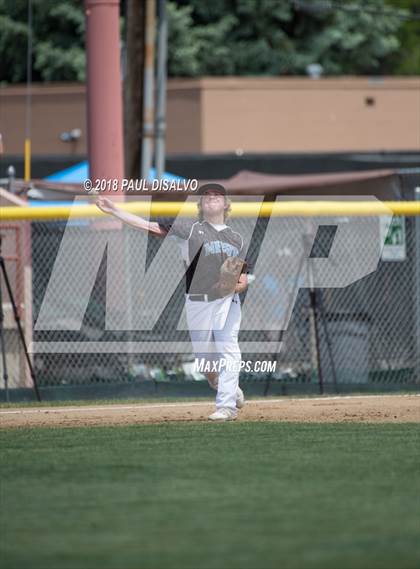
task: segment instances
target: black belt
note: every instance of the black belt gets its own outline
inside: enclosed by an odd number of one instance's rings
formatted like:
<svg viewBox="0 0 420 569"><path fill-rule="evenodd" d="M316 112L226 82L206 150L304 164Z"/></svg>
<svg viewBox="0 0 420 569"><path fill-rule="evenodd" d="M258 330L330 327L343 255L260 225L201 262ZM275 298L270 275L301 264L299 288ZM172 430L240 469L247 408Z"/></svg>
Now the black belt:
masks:
<svg viewBox="0 0 420 569"><path fill-rule="evenodd" d="M213 293L209 293L211 294L187 294L188 299L192 301L209 302L222 298L222 297Z"/></svg>

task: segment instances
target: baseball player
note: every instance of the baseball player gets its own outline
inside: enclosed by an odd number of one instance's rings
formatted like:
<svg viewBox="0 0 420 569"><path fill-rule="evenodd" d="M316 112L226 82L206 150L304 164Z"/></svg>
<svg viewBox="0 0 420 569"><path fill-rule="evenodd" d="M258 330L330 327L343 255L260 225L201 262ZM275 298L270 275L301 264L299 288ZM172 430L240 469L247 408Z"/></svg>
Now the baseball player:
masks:
<svg viewBox="0 0 420 569"><path fill-rule="evenodd" d="M244 395L239 386L239 368L241 357L238 342L238 336L241 319L241 311L239 294L245 291L248 285L246 265L243 260L245 250L242 236L225 223L231 207L224 186L214 183L207 183L199 189L198 220L186 218L164 221L148 221L136 215L123 211L107 198L99 197L96 203L103 212L113 215L127 224L162 238L168 235L177 239L186 268L186 316L196 362L204 358L206 375L211 387L217 391L216 400L216 411L209 416L210 421L228 421L236 419L238 410L244 406Z"/></svg>

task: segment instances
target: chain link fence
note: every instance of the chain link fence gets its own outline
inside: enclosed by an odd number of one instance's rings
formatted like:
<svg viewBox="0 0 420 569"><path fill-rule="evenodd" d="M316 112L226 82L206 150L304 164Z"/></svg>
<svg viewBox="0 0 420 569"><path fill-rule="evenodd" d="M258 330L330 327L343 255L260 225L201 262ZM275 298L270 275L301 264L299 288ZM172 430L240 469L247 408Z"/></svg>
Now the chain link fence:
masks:
<svg viewBox="0 0 420 569"><path fill-rule="evenodd" d="M31 285L25 290L23 268L16 270L19 256L12 244L25 223L2 228L3 252L27 338L33 349L32 356L39 387L60 386L122 384L156 381L184 382L205 379L194 370L188 331L185 326L184 303L185 284L182 277L172 291L167 281L174 259L180 252L175 242L161 248L162 240L151 236L147 239L139 232L113 221L104 221L96 218L65 221L30 222L31 264L27 268ZM272 308L270 315L258 314L258 304L253 303L248 309L249 318L253 323L264 320L260 327L242 329L239 338L245 361L275 361L275 371L265 372L242 370L242 382L282 382L286 384L318 384L321 378L325 385L378 386L413 386L419 382L419 348L420 318L418 309L420 268L419 263L420 235L419 218L395 218L387 233L386 245L376 270L346 287L310 287L310 282L295 257L300 245L288 247L299 234L293 224L284 217L280 237L285 245L273 242L265 272L251 278L251 285ZM5 338L10 388L30 386L8 297L2 281L3 304L5 316ZM255 264L267 233L268 219L262 217L252 228L248 219L232 218L231 226L249 239L249 259ZM325 230L318 233L310 248L310 257L327 259L334 237L334 218L324 219ZM49 318L55 329L36 326L53 273L59 267L60 287L51 296ZM127 329L127 319L148 318L148 307L160 302L162 306L161 314L150 330ZM138 253L144 246L147 271L159 257L160 278L157 284L142 287L143 268L138 259ZM420 172L401 172L403 200L415 200L414 188L420 185ZM284 279L268 268L277 261L286 267L296 261L299 270L286 271ZM363 263L368 247L358 247L355 252L349 244L349 255ZM111 308L114 322L121 318L121 325L107 330L107 311ZM106 266L111 255L119 260L111 275ZM65 264L58 265L65 248ZM0 386L5 387L2 367ZM287 328L279 329L290 317Z"/></svg>
<svg viewBox="0 0 420 569"><path fill-rule="evenodd" d="M0 337L4 343L5 357L3 362L3 354L0 355L0 386L4 387L8 375L9 381L9 386L15 386L28 387L33 385L26 362L23 344L19 336L18 323L20 323L27 342L31 342L33 325L32 314L32 293L31 278L30 223L2 223L0 229L0 249L1 253L0 282L1 309L0 316L2 323ZM13 302L11 300L9 290L12 292Z"/></svg>

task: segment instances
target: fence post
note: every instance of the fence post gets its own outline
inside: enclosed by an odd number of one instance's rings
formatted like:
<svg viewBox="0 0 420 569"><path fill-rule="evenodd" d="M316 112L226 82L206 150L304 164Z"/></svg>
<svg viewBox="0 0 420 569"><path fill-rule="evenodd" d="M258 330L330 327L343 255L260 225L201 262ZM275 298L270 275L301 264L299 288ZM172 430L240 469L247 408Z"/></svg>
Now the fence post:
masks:
<svg viewBox="0 0 420 569"><path fill-rule="evenodd" d="M416 308L416 349L415 378L416 382L420 383L420 216L415 216L415 281L414 285L415 291L415 295L414 300ZM420 201L420 187L416 187L414 191L416 201Z"/></svg>

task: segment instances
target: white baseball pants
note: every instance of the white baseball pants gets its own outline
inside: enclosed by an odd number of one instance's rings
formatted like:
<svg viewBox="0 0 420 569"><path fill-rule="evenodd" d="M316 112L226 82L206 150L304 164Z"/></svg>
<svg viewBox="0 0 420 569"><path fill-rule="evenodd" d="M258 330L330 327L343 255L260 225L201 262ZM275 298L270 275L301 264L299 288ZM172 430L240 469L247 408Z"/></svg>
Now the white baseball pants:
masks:
<svg viewBox="0 0 420 569"><path fill-rule="evenodd" d="M241 360L241 355L238 342L238 337L241 320L241 308L239 294L208 302L197 302L186 299L186 315L194 353L196 358L202 358L206 361L218 363L219 376L216 400L216 409L227 408L236 411L236 397L239 384L239 368Z"/></svg>

